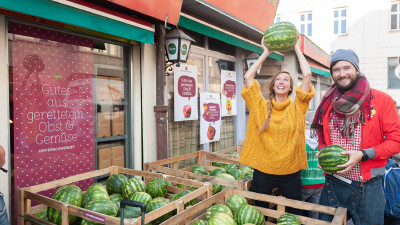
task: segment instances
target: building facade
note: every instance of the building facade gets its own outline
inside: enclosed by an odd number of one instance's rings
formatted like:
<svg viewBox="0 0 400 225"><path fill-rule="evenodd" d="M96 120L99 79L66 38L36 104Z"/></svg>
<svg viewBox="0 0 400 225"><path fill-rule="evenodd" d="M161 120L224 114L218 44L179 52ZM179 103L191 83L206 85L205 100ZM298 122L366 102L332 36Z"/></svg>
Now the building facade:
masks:
<svg viewBox="0 0 400 225"><path fill-rule="evenodd" d="M231 1L228 5L214 0L186 0L106 1L99 3L95 1L26 0L0 2L0 69L0 94L7 97L0 99L0 144L6 149L7 161L5 167L10 173L0 173L0 191L4 193L12 222L16 217L16 189L114 165L141 170L144 163L201 150L214 151L237 145L245 138L248 114L240 92L244 85L243 76L247 69L246 60L253 53L262 54L260 41L267 26L272 23L279 1L261 1L256 5L247 5L241 0ZM159 45L168 29L179 27L196 41L192 46L187 64L197 68L197 83L199 92L221 93L221 68L236 72L237 115L222 117L220 141L200 145L199 134L199 120L174 122L174 74L165 69L165 64L170 65L165 56L165 47ZM301 79L300 69L293 50L285 53L272 53L257 75L264 95L270 77L280 70L289 70L297 84ZM313 72L313 84L320 94L330 83L327 74L327 55L308 39L304 37L302 49L309 61ZM98 181L106 179L99 176Z"/></svg>
<svg viewBox="0 0 400 225"><path fill-rule="evenodd" d="M386 92L400 105L400 76L396 74L396 69L400 71L399 61L400 43L400 1L393 0L375 1L371 0L365 1L358 0L350 1L339 0L333 1L322 1L306 0L301 2L292 0L281 0L277 12L276 19L283 21L289 21L293 23L298 27L299 31L308 37L325 51L330 53L338 49L353 49L358 55L360 59L360 69L367 77L370 83L371 87Z"/></svg>

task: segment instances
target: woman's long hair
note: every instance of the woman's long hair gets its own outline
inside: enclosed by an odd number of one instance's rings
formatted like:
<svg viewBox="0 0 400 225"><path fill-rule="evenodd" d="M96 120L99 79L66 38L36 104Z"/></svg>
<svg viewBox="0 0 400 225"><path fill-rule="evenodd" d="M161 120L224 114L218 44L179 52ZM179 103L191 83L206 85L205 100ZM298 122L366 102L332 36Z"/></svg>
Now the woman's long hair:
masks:
<svg viewBox="0 0 400 225"><path fill-rule="evenodd" d="M268 105L268 115L263 125L259 131L259 133L261 133L269 128L269 123L272 111L272 99L276 97L274 89L274 86L277 78L279 74L285 73L289 75L290 79L290 89L288 93L288 96L290 96L292 92L293 88L293 80L289 72L289 71L284 70L277 73L271 78L271 81L269 85Z"/></svg>

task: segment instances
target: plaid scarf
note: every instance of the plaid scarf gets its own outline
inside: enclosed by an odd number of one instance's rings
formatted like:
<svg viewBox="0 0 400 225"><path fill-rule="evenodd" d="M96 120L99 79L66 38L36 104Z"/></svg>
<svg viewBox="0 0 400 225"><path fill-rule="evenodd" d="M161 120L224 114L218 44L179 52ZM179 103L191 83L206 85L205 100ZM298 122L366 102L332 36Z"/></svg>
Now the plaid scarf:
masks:
<svg viewBox="0 0 400 225"><path fill-rule="evenodd" d="M370 117L371 107L370 109L370 104L372 97L370 86L364 74L360 73L354 86L347 94L341 93L334 84L327 90L315 114L311 127L313 138L317 134L320 141L321 141L325 144L323 133L323 118L329 107L332 103L332 110L328 113L335 113L340 118L344 119L343 125L340 129L343 137L348 137L353 141L355 125L360 122L365 125L365 113Z"/></svg>

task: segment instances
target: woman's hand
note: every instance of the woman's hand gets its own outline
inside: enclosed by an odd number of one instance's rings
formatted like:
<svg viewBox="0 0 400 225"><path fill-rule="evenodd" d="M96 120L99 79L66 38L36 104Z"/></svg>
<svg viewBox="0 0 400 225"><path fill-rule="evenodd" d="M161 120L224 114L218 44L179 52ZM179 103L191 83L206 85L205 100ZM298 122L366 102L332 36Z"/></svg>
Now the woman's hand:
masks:
<svg viewBox="0 0 400 225"><path fill-rule="evenodd" d="M298 39L294 47L294 49L299 49L300 51L300 47L302 42L302 38L300 34L298 32Z"/></svg>
<svg viewBox="0 0 400 225"><path fill-rule="evenodd" d="M264 36L261 41L261 45L264 52L268 52L268 56L271 52L271 50L269 50L265 45L265 43Z"/></svg>

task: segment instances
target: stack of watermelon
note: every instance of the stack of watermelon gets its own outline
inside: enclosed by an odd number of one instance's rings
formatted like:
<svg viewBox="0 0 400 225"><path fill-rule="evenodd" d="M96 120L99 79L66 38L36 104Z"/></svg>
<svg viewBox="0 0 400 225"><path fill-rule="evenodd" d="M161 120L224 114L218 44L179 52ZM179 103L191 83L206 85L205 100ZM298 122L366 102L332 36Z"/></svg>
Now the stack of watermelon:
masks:
<svg viewBox="0 0 400 225"><path fill-rule="evenodd" d="M210 225L243 225L248 224L261 225L265 225L265 220L264 216L261 211L252 206L248 204L246 198L238 194L233 194L235 195L230 196L225 205L220 204L216 204L212 206L207 210L206 215L206 220L199 220L192 224L197 225L201 225L205 224Z"/></svg>
<svg viewBox="0 0 400 225"><path fill-rule="evenodd" d="M220 167L215 169L210 172L203 166L201 165L194 165L191 169L190 171L194 173L199 174L213 176L226 179L235 180L251 180L253 179L253 175L254 169L248 166L243 166L240 170L238 165L233 163L229 163L231 164L223 164L223 167ZM213 184L213 194L215 194L225 189L224 185L217 184ZM235 152L230 152L231 154L235 153L238 154ZM213 165L215 165L215 161Z"/></svg>
<svg viewBox="0 0 400 225"><path fill-rule="evenodd" d="M93 211L111 216L120 217L121 212L120 207L120 201L124 199L140 202L146 205L146 213L156 210L190 193L192 191L185 190L172 196L170 200L166 198L167 196L168 185L173 185L162 178L155 178L148 183L147 188L144 181L138 178L133 178L129 179L123 174L113 174L108 179L105 185L99 183L95 183L88 187L84 193L79 187L72 185L66 185L58 188L53 196L53 199ZM36 214L37 217L56 224L61 224L61 211L49 208ZM127 206L124 211L124 219L141 217L140 208ZM69 219L70 223L85 225L95 225L100 224L90 220L82 219L78 217L70 215ZM159 224L173 215L169 213L153 221L151 225ZM185 204L186 207L198 203L197 198Z"/></svg>

